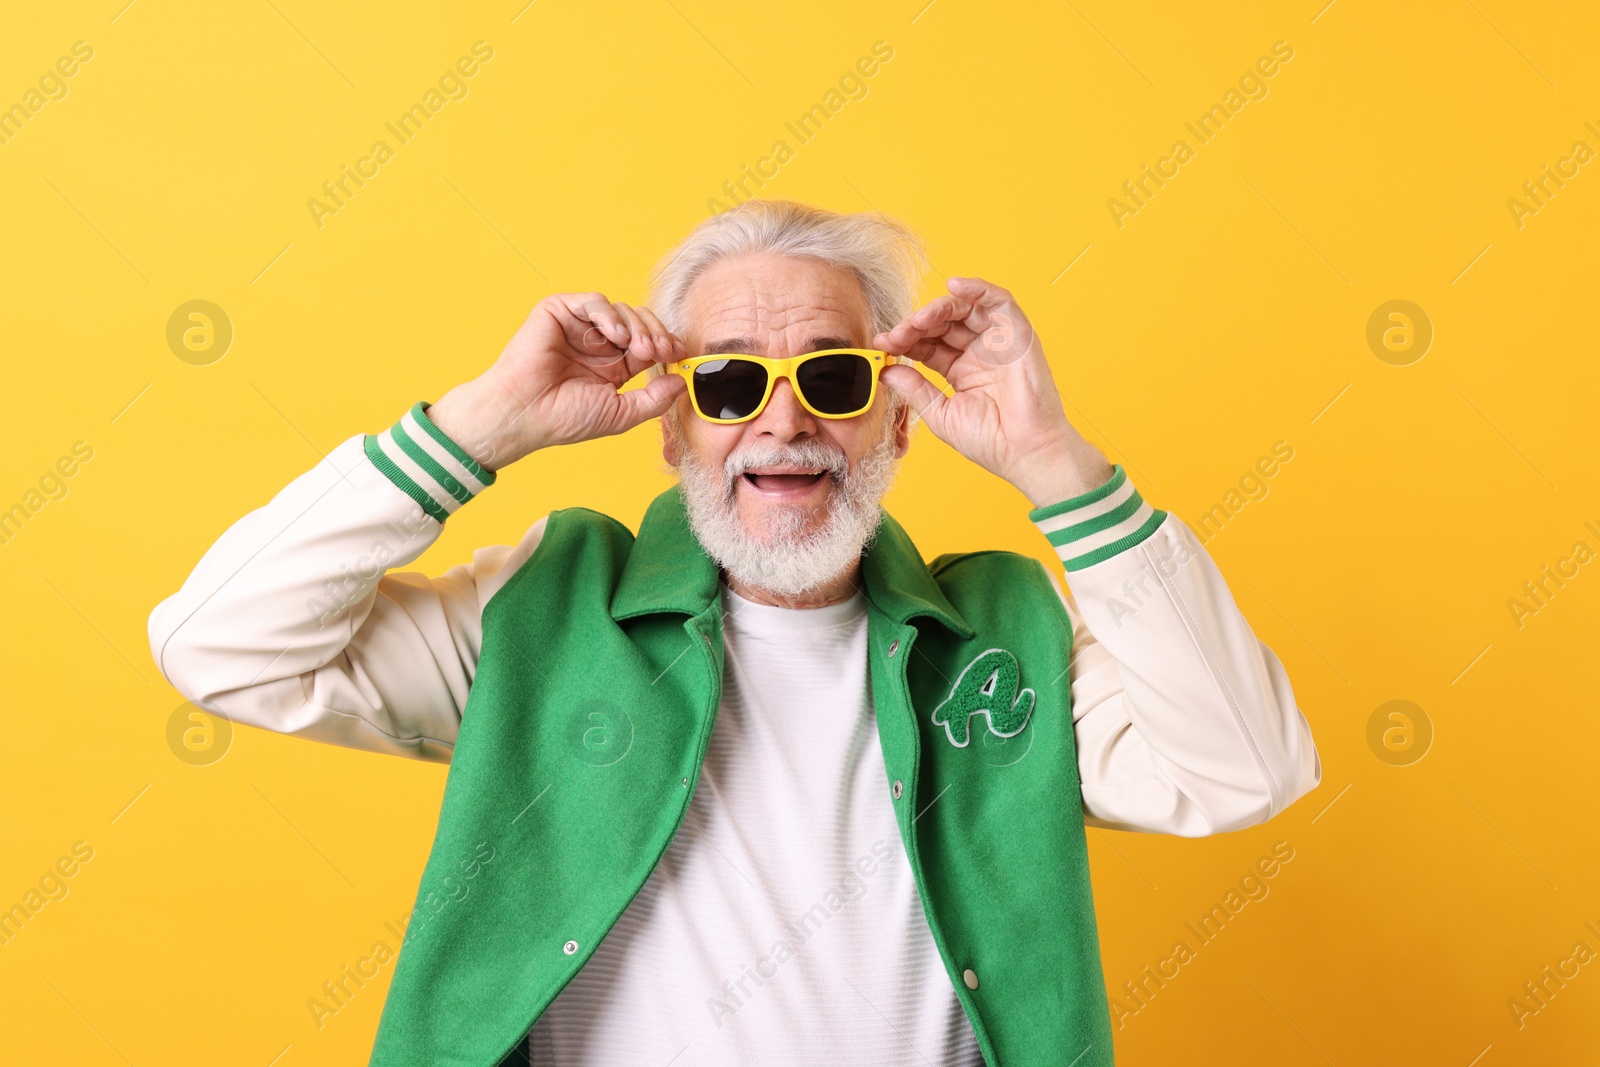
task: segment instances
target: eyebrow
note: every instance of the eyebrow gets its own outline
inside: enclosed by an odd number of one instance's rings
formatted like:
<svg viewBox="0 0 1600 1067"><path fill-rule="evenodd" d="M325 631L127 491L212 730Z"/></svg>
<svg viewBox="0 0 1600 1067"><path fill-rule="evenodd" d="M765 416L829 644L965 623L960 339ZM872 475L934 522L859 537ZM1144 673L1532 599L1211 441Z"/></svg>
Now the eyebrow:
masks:
<svg viewBox="0 0 1600 1067"><path fill-rule="evenodd" d="M756 343L752 338L740 336L723 339L707 345L701 354L708 355L731 354L762 354L756 351ZM812 337L804 351L813 352L834 349L857 347L851 339L831 336Z"/></svg>

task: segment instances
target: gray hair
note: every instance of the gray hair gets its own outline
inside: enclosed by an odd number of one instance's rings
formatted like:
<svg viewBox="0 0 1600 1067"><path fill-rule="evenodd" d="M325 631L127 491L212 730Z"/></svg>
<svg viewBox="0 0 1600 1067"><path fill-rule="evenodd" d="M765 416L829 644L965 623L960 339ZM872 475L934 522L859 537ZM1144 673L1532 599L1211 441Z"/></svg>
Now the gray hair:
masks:
<svg viewBox="0 0 1600 1067"><path fill-rule="evenodd" d="M699 223L680 244L660 260L651 273L649 305L669 331L681 336L685 332L687 295L694 282L716 261L739 254L764 253L817 259L852 272L860 282L868 307L870 329L875 333L889 331L916 307L918 288L929 260L921 237L907 224L878 213L841 214L793 201L751 199ZM665 369L658 365L649 369L651 377Z"/></svg>

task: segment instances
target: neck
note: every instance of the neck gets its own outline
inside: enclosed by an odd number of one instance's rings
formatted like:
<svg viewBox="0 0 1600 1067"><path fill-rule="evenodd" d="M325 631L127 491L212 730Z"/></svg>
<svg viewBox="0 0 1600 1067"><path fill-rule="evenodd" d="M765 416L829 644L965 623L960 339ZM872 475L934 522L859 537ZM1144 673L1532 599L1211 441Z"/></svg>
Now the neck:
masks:
<svg viewBox="0 0 1600 1067"><path fill-rule="evenodd" d="M780 595L742 582L723 572L723 577L732 591L745 599L759 604L797 609L820 608L843 602L853 596L861 584L861 565L859 559L851 568L837 577L796 597Z"/></svg>

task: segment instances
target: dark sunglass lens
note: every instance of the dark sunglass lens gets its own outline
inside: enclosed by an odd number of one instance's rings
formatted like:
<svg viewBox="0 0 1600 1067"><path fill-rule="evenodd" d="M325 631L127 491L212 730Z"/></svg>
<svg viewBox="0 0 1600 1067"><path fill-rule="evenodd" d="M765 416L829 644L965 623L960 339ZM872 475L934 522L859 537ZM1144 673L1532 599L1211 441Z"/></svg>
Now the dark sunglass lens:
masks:
<svg viewBox="0 0 1600 1067"><path fill-rule="evenodd" d="M855 354L840 353L816 357L801 364L797 372L797 382L802 393L812 406L824 414L845 415L860 411L867 405L872 389L872 364L866 357Z"/></svg>
<svg viewBox="0 0 1600 1067"><path fill-rule="evenodd" d="M747 360L721 359L702 363L694 369L694 393L700 412L708 418L734 419L743 418L755 411L765 393L767 382L767 371L761 365Z"/></svg>

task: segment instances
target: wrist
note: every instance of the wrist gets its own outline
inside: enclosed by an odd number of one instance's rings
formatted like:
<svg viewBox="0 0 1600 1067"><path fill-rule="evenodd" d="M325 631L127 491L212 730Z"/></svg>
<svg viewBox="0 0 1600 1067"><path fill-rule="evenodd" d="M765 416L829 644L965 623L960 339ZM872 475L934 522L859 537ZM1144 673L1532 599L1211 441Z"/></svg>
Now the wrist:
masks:
<svg viewBox="0 0 1600 1067"><path fill-rule="evenodd" d="M1112 467L1112 477L1089 492L1033 509L1027 516L1053 546L1066 571L1080 571L1115 556L1149 539L1166 519L1166 514L1146 504L1122 467Z"/></svg>
<svg viewBox="0 0 1600 1067"><path fill-rule="evenodd" d="M534 450L519 440L512 430L517 421L520 407L508 393L485 376L456 386L435 403L426 408L427 416L437 428L486 470L492 472L512 463Z"/></svg>
<svg viewBox="0 0 1600 1067"><path fill-rule="evenodd" d="M496 475L473 459L457 442L443 432L428 415L426 402L418 402L387 430L364 438L364 452L373 465L400 490L412 498L425 513L440 523L495 482Z"/></svg>
<svg viewBox="0 0 1600 1067"><path fill-rule="evenodd" d="M1147 540L1164 521L1166 513L1153 508L1143 500L1120 466L1116 466L1103 484L1084 493L1035 508L1028 517L1048 539L1068 572L1081 570L1113 557Z"/></svg>
<svg viewBox="0 0 1600 1067"><path fill-rule="evenodd" d="M1079 447L1066 447L1034 453L1010 481L1029 501L1033 508L1038 509L1094 491L1104 485L1114 474L1113 466L1099 450L1083 441Z"/></svg>

